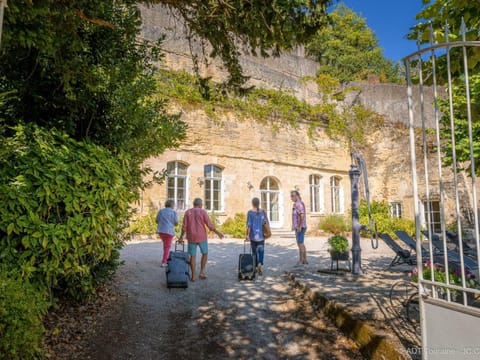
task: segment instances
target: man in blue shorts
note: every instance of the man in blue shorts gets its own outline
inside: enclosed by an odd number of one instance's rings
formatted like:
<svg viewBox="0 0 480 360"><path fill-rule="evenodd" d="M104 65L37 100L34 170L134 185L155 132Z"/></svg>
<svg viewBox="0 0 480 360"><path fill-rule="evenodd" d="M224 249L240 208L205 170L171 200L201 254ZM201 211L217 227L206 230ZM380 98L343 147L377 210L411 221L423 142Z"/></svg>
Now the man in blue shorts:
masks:
<svg viewBox="0 0 480 360"><path fill-rule="evenodd" d="M306 223L306 210L305 205L301 199L299 192L295 190L296 191L291 191L291 200L293 201L292 216L292 228L295 232L296 240L299 250L299 260L297 265L304 265L308 264L307 259L306 252L306 248L304 243L304 239L307 226Z"/></svg>
<svg viewBox="0 0 480 360"><path fill-rule="evenodd" d="M184 215L179 243L183 243L183 238L185 234L188 242L188 252L190 255L191 281L196 281L196 260L197 246L199 247L202 255L201 260L201 266L199 276L200 280L208 278L204 272L208 257L208 245L206 228L214 232L222 239L224 235L216 230L209 217L207 212L202 208L203 204L202 200L200 198L196 198L193 203L194 207L186 211Z"/></svg>

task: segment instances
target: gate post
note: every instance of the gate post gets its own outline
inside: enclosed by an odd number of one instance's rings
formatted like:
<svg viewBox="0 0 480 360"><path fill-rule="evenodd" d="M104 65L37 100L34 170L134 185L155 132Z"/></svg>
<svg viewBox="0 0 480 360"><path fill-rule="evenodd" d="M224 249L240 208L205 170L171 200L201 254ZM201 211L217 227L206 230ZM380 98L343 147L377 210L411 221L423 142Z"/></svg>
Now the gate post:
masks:
<svg viewBox="0 0 480 360"><path fill-rule="evenodd" d="M363 275L361 264L361 258L360 235L361 226L359 222L359 180L361 173L357 165L352 163L349 174L351 185L351 199L352 221L352 275Z"/></svg>

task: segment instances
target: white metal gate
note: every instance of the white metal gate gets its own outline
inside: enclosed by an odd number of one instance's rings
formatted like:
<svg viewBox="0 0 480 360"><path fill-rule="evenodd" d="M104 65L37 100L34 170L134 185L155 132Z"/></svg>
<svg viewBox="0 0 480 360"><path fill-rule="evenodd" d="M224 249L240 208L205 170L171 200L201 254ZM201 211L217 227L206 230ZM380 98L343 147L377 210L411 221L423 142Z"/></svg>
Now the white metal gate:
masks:
<svg viewBox="0 0 480 360"><path fill-rule="evenodd" d="M418 50L404 59L406 70L409 113L409 127L417 249L417 259L419 280L420 316L422 336L422 359L480 359L480 291L478 287L480 255L479 223L478 212L479 205L477 194L479 187L477 178L480 173L480 85L480 73L471 70L479 67L468 63L471 58L480 51L480 41L467 41L464 24L461 33L461 41L449 42L448 26L445 30L445 43L433 43L433 29L429 46ZM434 103L424 103L424 90L425 86L432 86L434 94ZM434 120L431 124L427 122L426 110L433 106ZM419 86L415 96L420 104L420 109L414 109L414 90ZM422 258L422 246L426 246L428 255Z"/></svg>

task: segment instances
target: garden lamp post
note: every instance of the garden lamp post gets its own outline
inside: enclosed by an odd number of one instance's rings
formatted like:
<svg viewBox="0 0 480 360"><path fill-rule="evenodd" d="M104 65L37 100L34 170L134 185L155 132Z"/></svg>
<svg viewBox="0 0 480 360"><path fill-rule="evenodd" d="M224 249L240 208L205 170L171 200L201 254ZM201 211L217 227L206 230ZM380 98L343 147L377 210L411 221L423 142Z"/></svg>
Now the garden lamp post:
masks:
<svg viewBox="0 0 480 360"><path fill-rule="evenodd" d="M359 180L361 172L357 164L353 163L349 171L349 175L351 184L351 195L352 229L352 275L363 275L361 264L361 258L360 235L361 226L359 222Z"/></svg>

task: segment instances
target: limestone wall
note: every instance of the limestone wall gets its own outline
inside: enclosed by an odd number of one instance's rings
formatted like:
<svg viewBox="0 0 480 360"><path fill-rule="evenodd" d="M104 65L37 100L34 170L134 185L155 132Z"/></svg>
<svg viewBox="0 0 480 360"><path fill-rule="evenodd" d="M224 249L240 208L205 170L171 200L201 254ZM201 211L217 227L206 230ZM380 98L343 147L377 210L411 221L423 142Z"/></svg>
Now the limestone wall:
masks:
<svg viewBox="0 0 480 360"><path fill-rule="evenodd" d="M217 214L221 221L239 212L246 212L250 207L250 201L253 196L260 197L260 182L266 177L270 177L276 181L279 187L279 221L274 225L287 230L290 226L290 190L298 188L307 206L309 227L316 227L322 216L331 212L331 192L329 179L333 176L340 177L344 195L342 199L344 215L350 206L350 184L348 176L350 165L349 153L341 144L329 139L320 128L313 139L307 136L307 126L301 123L297 129L285 125L242 120L232 112L217 120L210 119L200 108L174 108L183 113L183 119L189 124L188 137L177 150L171 150L147 162L156 170L164 169L168 161L181 161L188 164L188 204L196 197L203 198L205 189L201 183L204 165L217 164L223 168L223 202L221 211ZM369 176L371 199L401 202L404 217L413 219L413 200L408 132L406 127L409 122L406 87L400 84L353 84L356 90L348 92L344 102L348 104L363 104L386 117L386 125L369 135L369 144L362 154L366 159ZM293 53L266 59L245 55L241 57L241 63L247 75L251 76L251 84L262 87L287 90L299 97L313 103L321 101L313 84L301 81L302 77L315 75L319 65L305 57L302 48ZM160 6L150 7L139 5L143 17L142 36L153 41L165 35L163 46L166 56L166 66L176 69L192 70L191 56L182 21ZM323 212L313 214L310 209L309 178L313 174L322 176ZM166 200L166 184L155 186L144 193L142 199L143 209L148 209L151 203L156 208ZM447 191L448 223L454 213L453 178L451 172L445 171L443 175ZM432 88L423 88L426 125L431 127L434 121ZM468 178L462 175L459 180L462 206L468 208L472 201L471 191L468 191ZM204 74L220 80L226 77L215 60L203 68ZM419 127L420 101L419 87L413 87L413 93L415 122ZM425 198L425 187L423 182L420 168L420 198ZM434 169L435 153L429 153L430 168ZM193 43L193 51L198 53L200 45ZM431 191L439 193L438 186ZM418 153L423 154L420 147Z"/></svg>
<svg viewBox="0 0 480 360"><path fill-rule="evenodd" d="M230 114L221 121L215 121L207 117L203 111L197 110L184 111L184 119L189 125L188 137L178 150L170 150L158 157L150 160L146 163L155 170L163 170L169 161L180 161L188 165L188 203L190 208L194 197L204 198L204 185L198 180L204 177L204 165L213 164L220 166L223 170L223 209L217 214L221 221L237 213L249 211L252 197L260 197L260 183L266 177L272 177L279 185L279 221L273 225L279 228L287 229L291 226L290 221L291 208L290 191L295 189L299 190L309 210L310 206L309 185L309 176L313 174L323 177L323 212L314 214L309 211L308 220L309 227L316 227L321 216L331 211L330 184L329 180L333 175L341 178L344 194L348 195L349 189L348 171L350 163L349 154L347 150L321 133L318 138L312 139L307 137L307 126L301 123L298 128L283 126L277 131L272 130L271 124L237 119L234 114ZM166 185L156 185L142 194L145 206L152 204L158 207L166 200ZM348 209L349 200L348 196L342 196L344 210Z"/></svg>
<svg viewBox="0 0 480 360"><path fill-rule="evenodd" d="M241 55L240 62L246 75L251 77L249 84L260 87L289 91L300 99L304 99L312 103L320 102L316 85L312 82L304 81L305 76L315 77L319 67L318 63L306 57L304 48L297 48L294 52L284 53L281 57L271 58L256 57L246 54ZM161 5L150 6L139 5L143 20L142 29L142 37L151 41L155 41L165 36L162 46L165 54L165 62L168 67L175 69L184 69L188 71L193 71L193 66L191 58L191 50L197 55L201 53L199 41L194 42L191 49L186 38L186 32L183 21ZM404 85L355 83L349 85L359 89L348 93L345 100L346 104L359 103L383 115L390 121L408 124L409 119L406 89ZM210 66L204 65L202 69L205 76L210 76L215 80L219 81L227 77L218 60L209 59ZM427 113L426 120L428 125L432 125L434 117L430 107L433 102L433 92L431 88L425 87L424 94ZM416 114L420 112L419 87L413 87L414 109Z"/></svg>

